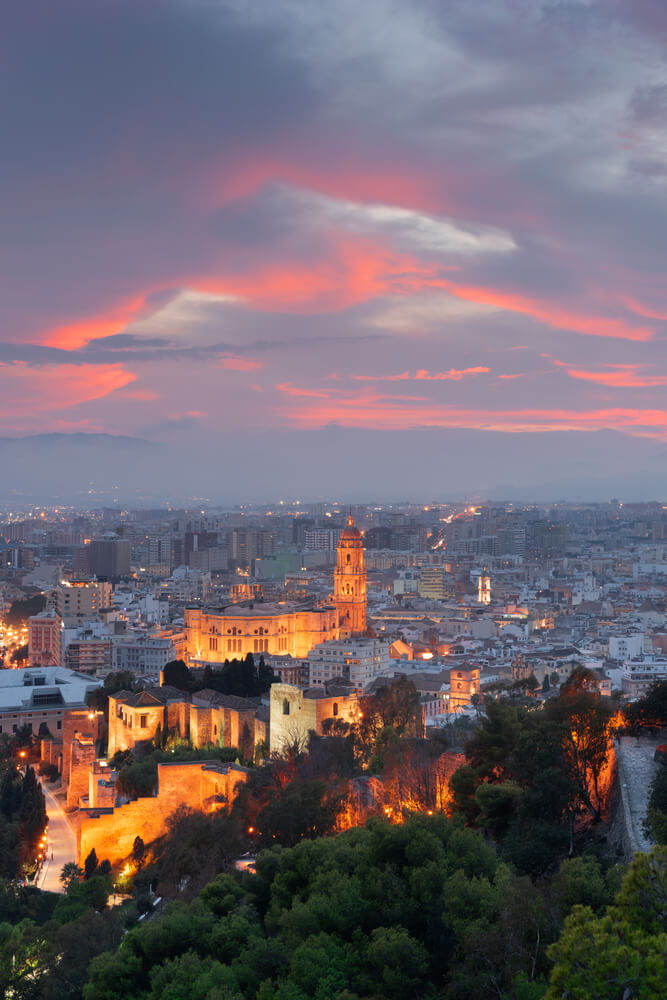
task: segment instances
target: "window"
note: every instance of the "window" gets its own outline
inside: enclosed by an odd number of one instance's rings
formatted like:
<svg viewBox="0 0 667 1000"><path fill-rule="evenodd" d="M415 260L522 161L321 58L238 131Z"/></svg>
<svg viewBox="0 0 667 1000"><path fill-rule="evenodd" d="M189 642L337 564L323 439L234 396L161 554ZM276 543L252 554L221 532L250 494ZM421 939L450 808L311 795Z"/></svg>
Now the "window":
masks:
<svg viewBox="0 0 667 1000"><path fill-rule="evenodd" d="M147 716L145 715L141 715L140 718L140 728L144 729L147 728Z"/></svg>
<svg viewBox="0 0 667 1000"><path fill-rule="evenodd" d="M62 729L62 722L61 720L57 720L57 729L60 730Z"/></svg>
<svg viewBox="0 0 667 1000"><path fill-rule="evenodd" d="M335 703L333 705L333 715L335 718L338 714L338 705L339 704Z"/></svg>
<svg viewBox="0 0 667 1000"><path fill-rule="evenodd" d="M290 704L288 700L284 698L283 705L283 715L289 715L290 713Z"/></svg>
<svg viewBox="0 0 667 1000"><path fill-rule="evenodd" d="M218 730L217 725L214 725L213 730L214 737L215 736L217 736L218 732Z"/></svg>

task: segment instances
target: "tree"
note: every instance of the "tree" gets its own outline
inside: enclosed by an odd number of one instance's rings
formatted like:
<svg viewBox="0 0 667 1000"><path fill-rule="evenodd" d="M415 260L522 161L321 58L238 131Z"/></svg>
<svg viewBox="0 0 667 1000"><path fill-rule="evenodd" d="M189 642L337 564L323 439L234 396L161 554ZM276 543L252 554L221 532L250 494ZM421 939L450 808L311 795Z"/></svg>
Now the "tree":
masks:
<svg viewBox="0 0 667 1000"><path fill-rule="evenodd" d="M84 873L75 862L68 862L63 866L58 880L68 888L73 881L80 881L83 877Z"/></svg>
<svg viewBox="0 0 667 1000"><path fill-rule="evenodd" d="M534 694L539 687L539 683L536 678L534 673L531 673L527 679L526 677L525 686L526 690L531 694Z"/></svg>
<svg viewBox="0 0 667 1000"><path fill-rule="evenodd" d="M141 869L146 856L146 848L143 839L139 836L137 836L134 841L131 856L138 869Z"/></svg>
<svg viewBox="0 0 667 1000"><path fill-rule="evenodd" d="M549 674L545 673L542 685L542 691L545 693L550 690L550 685Z"/></svg>
<svg viewBox="0 0 667 1000"><path fill-rule="evenodd" d="M270 845L273 841L288 846L293 846L302 839L318 837L328 833L333 829L342 803L342 796L335 790L328 788L325 782L315 779L293 781L282 789L278 795L273 796L260 812L255 823L256 830L263 843Z"/></svg>
<svg viewBox="0 0 667 1000"><path fill-rule="evenodd" d="M648 854L636 854L625 876L615 900L602 916L596 917L591 907L577 905L567 918L559 939L548 951L554 964L546 1000L561 1000L564 996L574 1000L608 1000L612 998L632 998L636 1000L660 1000L664 995L667 936L667 847L656 847Z"/></svg>
<svg viewBox="0 0 667 1000"><path fill-rule="evenodd" d="M84 879L89 879L97 872L98 866L98 859L96 853L94 846L86 858L84 864Z"/></svg>
<svg viewBox="0 0 667 1000"><path fill-rule="evenodd" d="M17 600L12 603L9 610L5 616L5 621L9 626L18 627L26 625L29 618L42 612L46 607L46 596L40 593L33 596Z"/></svg>
<svg viewBox="0 0 667 1000"><path fill-rule="evenodd" d="M583 691L592 693L597 691L597 681L593 672L581 664L577 664L574 668L569 676L562 684L560 692L561 696L568 696L577 694Z"/></svg>
<svg viewBox="0 0 667 1000"><path fill-rule="evenodd" d="M653 729L667 726L667 681L658 681L653 683L643 697L626 705L624 709L624 715L629 726L636 729L644 728Z"/></svg>
<svg viewBox="0 0 667 1000"><path fill-rule="evenodd" d="M163 681L164 685L174 687L185 692L191 691L191 673L182 658L168 662L163 669Z"/></svg>
<svg viewBox="0 0 667 1000"><path fill-rule="evenodd" d="M549 917L539 890L511 872L477 834L439 817L419 816L395 827L378 819L333 838L303 839L294 847L262 851L256 862L257 873L239 882L223 873L190 903L177 902L158 920L128 932L120 949L92 961L84 1000L109 1000L208 997L267 1000L352 1000L357 997L447 996L448 1000L496 1000L504 996L519 1000L535 1000L546 967L545 942L549 942ZM207 853L208 839L198 853Z"/></svg>
<svg viewBox="0 0 667 1000"><path fill-rule="evenodd" d="M562 687L559 698L549 700L544 709L545 718L560 724L562 733L562 747L566 769L576 791L573 808L586 808L594 821L599 820L603 803L599 783L602 772L607 762L610 751L609 722L612 712L611 705L594 694L589 693L580 683L573 686Z"/></svg>
<svg viewBox="0 0 667 1000"><path fill-rule="evenodd" d="M14 649L10 657L11 662L17 664L27 660L29 655L29 648L28 644L24 644Z"/></svg>

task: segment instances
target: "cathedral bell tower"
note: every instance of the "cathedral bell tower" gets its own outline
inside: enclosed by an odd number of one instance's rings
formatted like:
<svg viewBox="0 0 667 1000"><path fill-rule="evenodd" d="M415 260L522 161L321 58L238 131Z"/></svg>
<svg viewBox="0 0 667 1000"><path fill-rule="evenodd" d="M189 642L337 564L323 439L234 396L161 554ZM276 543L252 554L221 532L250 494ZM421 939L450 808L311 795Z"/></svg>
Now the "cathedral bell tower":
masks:
<svg viewBox="0 0 667 1000"><path fill-rule="evenodd" d="M334 576L334 603L338 612L341 637L348 635L363 635L366 630L366 610L367 606L366 587L366 570L364 564L364 546L361 534L354 524L351 514L346 526L341 533L337 549L337 564Z"/></svg>

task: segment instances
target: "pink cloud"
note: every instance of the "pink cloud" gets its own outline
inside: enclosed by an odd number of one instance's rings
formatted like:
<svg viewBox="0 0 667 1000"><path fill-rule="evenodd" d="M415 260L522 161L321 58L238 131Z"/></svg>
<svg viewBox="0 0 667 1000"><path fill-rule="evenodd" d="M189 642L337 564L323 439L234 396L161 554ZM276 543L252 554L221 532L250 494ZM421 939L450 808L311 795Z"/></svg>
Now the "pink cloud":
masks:
<svg viewBox="0 0 667 1000"><path fill-rule="evenodd" d="M352 379L360 381L401 381L408 380L459 381L468 375L484 373L489 373L490 369L482 365L459 370L453 368L446 372L430 372L422 368L413 374L408 371L399 374L378 376L372 375L350 375Z"/></svg>
<svg viewBox="0 0 667 1000"><path fill-rule="evenodd" d="M2 389L2 403L0 407L0 416L25 415L69 409L75 406L103 398L135 381L136 375L117 364L109 365L55 365L36 368L25 365L0 365L0 385Z"/></svg>
<svg viewBox="0 0 667 1000"><path fill-rule="evenodd" d="M412 429L420 427L466 428L509 432L618 430L631 434L667 439L667 410L654 409L615 408L588 410L535 408L500 410L444 406L424 400L425 405L409 405L411 397L338 397L331 405L324 402L304 403L297 408L288 406L280 408L281 416L295 426L303 428L318 428L333 423L341 426L385 430Z"/></svg>
<svg viewBox="0 0 667 1000"><path fill-rule="evenodd" d="M233 356L229 356L220 360L219 366L227 370L243 372L248 372L257 370L263 367L263 362L255 359Z"/></svg>

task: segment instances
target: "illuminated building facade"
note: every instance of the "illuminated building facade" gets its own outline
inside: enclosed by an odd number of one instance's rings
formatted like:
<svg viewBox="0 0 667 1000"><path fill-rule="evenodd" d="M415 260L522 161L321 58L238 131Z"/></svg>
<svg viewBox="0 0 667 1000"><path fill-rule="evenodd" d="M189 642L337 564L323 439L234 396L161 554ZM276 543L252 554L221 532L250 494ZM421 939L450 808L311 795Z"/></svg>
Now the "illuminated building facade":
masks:
<svg viewBox="0 0 667 1000"><path fill-rule="evenodd" d="M274 603L259 603L252 606L239 605L218 609L186 608L184 613L188 662L193 665L197 663L223 663L227 660L243 658L248 654L268 654L300 658L307 657L312 647L323 641L339 638L338 613L335 607L319 607L288 602Z"/></svg>
<svg viewBox="0 0 667 1000"><path fill-rule="evenodd" d="M354 525L353 517L349 515L346 526L341 533L337 550L337 564L334 575L334 603L338 612L338 620L342 637L353 635L363 635L366 629L367 591L366 571L364 563L364 545L362 535Z"/></svg>
<svg viewBox="0 0 667 1000"><path fill-rule="evenodd" d="M478 602L484 604L490 604L491 600L491 581L489 573L486 567L484 567L478 578Z"/></svg>
<svg viewBox="0 0 667 1000"><path fill-rule="evenodd" d="M62 658L62 634L63 624L61 619L55 611L45 611L28 619L28 635L29 661L32 666L60 666Z"/></svg>
<svg viewBox="0 0 667 1000"><path fill-rule="evenodd" d="M327 685L303 690L299 687L288 684L272 684L270 695L270 720L269 731L271 752L278 752L295 743L305 746L311 732L321 735L323 731L323 723L328 719L338 719L351 724L357 723L359 716L359 707L357 693L343 686Z"/></svg>
<svg viewBox="0 0 667 1000"><path fill-rule="evenodd" d="M449 711L453 712L470 704L473 696L479 694L481 687L480 668L473 668L451 669L450 675Z"/></svg>
<svg viewBox="0 0 667 1000"><path fill-rule="evenodd" d="M111 583L80 579L76 579L69 581L61 581L49 597L49 604L63 620L66 625L77 624L96 617L101 609L108 607L111 603L112 588Z"/></svg>

